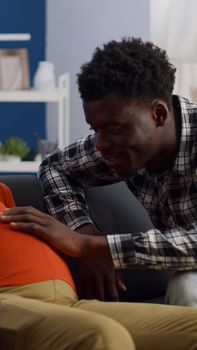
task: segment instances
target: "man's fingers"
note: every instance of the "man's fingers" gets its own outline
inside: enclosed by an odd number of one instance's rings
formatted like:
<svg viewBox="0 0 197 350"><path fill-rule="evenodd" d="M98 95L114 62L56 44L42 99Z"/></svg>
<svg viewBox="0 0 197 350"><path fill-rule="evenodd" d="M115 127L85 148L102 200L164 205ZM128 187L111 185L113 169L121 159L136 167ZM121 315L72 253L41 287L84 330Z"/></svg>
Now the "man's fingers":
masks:
<svg viewBox="0 0 197 350"><path fill-rule="evenodd" d="M101 298L103 297L99 295L97 287L96 289L95 289L92 283L92 279L88 281L90 282L88 283L86 283L84 290L84 295L85 299L95 299L95 298L99 300L104 300Z"/></svg>
<svg viewBox="0 0 197 350"><path fill-rule="evenodd" d="M81 274L80 275L83 286L84 297L89 299L96 298L102 301L106 300L109 301L118 301L118 293L116 283L115 275L113 267L111 260L96 257L91 259L84 258L79 260L79 266Z"/></svg>
<svg viewBox="0 0 197 350"><path fill-rule="evenodd" d="M10 222L23 222L36 223L45 227L46 227L49 225L49 221L52 219L48 216L50 215L38 215L36 211L28 211L24 212L24 211L18 208L14 210L10 210L8 215L5 211L1 213L0 214L0 221L3 222L9 223Z"/></svg>
<svg viewBox="0 0 197 350"><path fill-rule="evenodd" d="M22 231L32 233L37 233L42 232L42 227L40 225L33 222L11 222L10 225L13 229L18 230L20 229Z"/></svg>
<svg viewBox="0 0 197 350"><path fill-rule="evenodd" d="M127 288L122 279L121 272L119 271L115 271L115 273L116 285L118 289L123 291L127 291Z"/></svg>
<svg viewBox="0 0 197 350"><path fill-rule="evenodd" d="M15 214L7 216L8 215L1 214L0 216L0 220L4 222L23 222L36 223L45 226L45 220L42 220L44 219L31 214L19 214L17 215Z"/></svg>
<svg viewBox="0 0 197 350"><path fill-rule="evenodd" d="M127 288L123 281L121 279L117 279L116 284L118 289L123 291L127 291Z"/></svg>
<svg viewBox="0 0 197 350"><path fill-rule="evenodd" d="M39 217L41 218L45 216L47 216L48 215L39 210L31 206L27 206L23 207L23 206L21 207L16 207L4 209L6 210L1 213L2 214L6 216L14 215L27 214L36 215L34 216Z"/></svg>
<svg viewBox="0 0 197 350"><path fill-rule="evenodd" d="M104 301L105 299L105 293L103 283L103 281L99 279L97 279L97 282L95 286L96 287L92 286L94 287L93 290L94 293L92 293L92 297L93 299L93 294L97 296L95 297L99 300Z"/></svg>
<svg viewBox="0 0 197 350"><path fill-rule="evenodd" d="M100 280L100 278L95 275L96 276L90 276L83 282L82 291L82 298L89 299L97 299L103 301L105 300L104 285L102 280Z"/></svg>
<svg viewBox="0 0 197 350"><path fill-rule="evenodd" d="M119 297L116 284L115 281L115 279L111 280L110 279L105 282L105 292L106 290L105 296L105 300L110 301L118 301L119 299Z"/></svg>

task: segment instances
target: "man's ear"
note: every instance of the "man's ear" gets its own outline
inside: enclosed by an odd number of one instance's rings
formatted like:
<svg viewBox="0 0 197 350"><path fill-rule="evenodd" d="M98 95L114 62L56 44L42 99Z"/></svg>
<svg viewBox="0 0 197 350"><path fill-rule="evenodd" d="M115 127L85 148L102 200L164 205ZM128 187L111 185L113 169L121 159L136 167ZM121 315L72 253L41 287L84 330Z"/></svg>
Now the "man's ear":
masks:
<svg viewBox="0 0 197 350"><path fill-rule="evenodd" d="M155 121L156 127L160 127L164 126L165 123L169 113L169 111L166 103L160 100L155 100L152 104L151 106L151 110L152 116Z"/></svg>

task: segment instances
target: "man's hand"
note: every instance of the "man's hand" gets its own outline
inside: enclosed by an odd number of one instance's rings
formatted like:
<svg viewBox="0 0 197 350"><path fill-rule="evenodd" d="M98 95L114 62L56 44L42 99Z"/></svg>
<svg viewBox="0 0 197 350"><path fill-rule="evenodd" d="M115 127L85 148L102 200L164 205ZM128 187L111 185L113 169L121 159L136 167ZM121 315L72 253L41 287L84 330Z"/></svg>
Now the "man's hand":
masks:
<svg viewBox="0 0 197 350"><path fill-rule="evenodd" d="M80 282L80 298L91 299L95 298L104 301L118 301L119 297L118 296L118 289L126 290L126 288L117 272L114 270L113 265L111 260L104 257L91 257L91 259L85 258L80 258L78 264L79 268Z"/></svg>
<svg viewBox="0 0 197 350"><path fill-rule="evenodd" d="M57 220L51 216L40 211L32 207L29 206L25 207L19 207L8 209L0 214L0 221L5 223L9 223L13 229L18 230L32 234L41 238L49 243L60 251L68 255L75 257L81 256L83 249L83 237L79 234L71 230L65 225L61 223Z"/></svg>
<svg viewBox="0 0 197 350"><path fill-rule="evenodd" d="M95 298L101 300L118 301L118 289L124 290L125 292L126 288L118 272L114 270L113 264L110 256L104 256L106 255L98 256L93 255L91 259L84 257L79 259L78 263L78 267L80 278L80 298L91 299ZM99 234L95 226L90 224L88 224L79 228L78 231L83 235L90 235L94 240L94 236Z"/></svg>
<svg viewBox="0 0 197 350"><path fill-rule="evenodd" d="M95 257L90 260L86 258L81 258L79 262L79 271L81 283L80 289L81 293L80 298L92 299L95 298L101 300L107 300L118 301L118 294L115 281L115 275L113 266L111 261L107 259L100 257Z"/></svg>

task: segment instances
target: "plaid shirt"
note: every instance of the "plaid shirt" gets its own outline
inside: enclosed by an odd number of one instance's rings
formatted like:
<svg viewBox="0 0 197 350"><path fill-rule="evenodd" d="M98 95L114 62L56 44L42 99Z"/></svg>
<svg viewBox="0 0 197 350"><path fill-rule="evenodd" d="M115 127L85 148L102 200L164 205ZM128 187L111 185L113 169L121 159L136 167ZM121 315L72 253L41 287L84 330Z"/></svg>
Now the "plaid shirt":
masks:
<svg viewBox="0 0 197 350"><path fill-rule="evenodd" d="M175 96L173 98L174 106L178 111L182 120L182 131L179 152L176 158L173 168L159 175L150 173L145 169L139 169L135 175L124 180L129 188L147 210L155 227L145 232L106 235L115 267L120 268L138 266L155 269L192 270L197 268L197 146L197 104L192 104L186 99ZM83 188L114 183L123 180L109 168L105 161L95 147L95 134L92 134L65 148L60 149L47 157L40 166L39 175L46 202L49 210L53 215L73 229L88 223L92 223L86 203Z"/></svg>

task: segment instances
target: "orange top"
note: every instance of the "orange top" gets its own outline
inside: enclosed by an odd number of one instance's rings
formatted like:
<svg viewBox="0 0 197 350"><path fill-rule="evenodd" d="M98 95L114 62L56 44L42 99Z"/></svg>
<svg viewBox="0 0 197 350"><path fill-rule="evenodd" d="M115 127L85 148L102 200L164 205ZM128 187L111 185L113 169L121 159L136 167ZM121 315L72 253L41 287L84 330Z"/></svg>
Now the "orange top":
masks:
<svg viewBox="0 0 197 350"><path fill-rule="evenodd" d="M32 235L13 230L8 224L0 223L0 287L22 285L37 282L56 279L63 280L70 284L75 290L75 286L69 269L66 263L60 254L59 254L44 242ZM3 211L7 207L9 208L15 206L15 201L8 187L0 182L0 211Z"/></svg>

